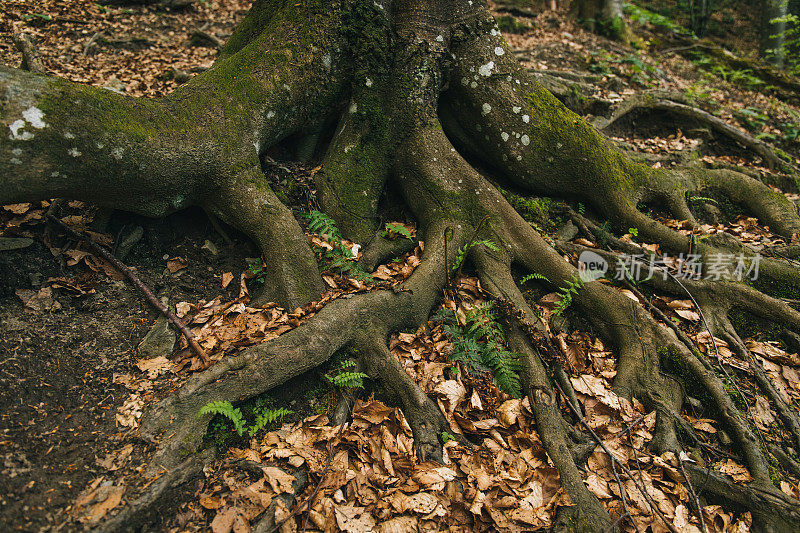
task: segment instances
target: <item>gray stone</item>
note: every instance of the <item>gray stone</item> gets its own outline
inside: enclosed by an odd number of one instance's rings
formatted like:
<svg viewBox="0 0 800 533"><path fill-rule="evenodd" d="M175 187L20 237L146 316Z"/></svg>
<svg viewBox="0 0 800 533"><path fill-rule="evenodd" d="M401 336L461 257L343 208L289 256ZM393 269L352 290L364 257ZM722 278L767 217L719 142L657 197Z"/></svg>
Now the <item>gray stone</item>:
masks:
<svg viewBox="0 0 800 533"><path fill-rule="evenodd" d="M149 359L160 356L168 357L173 351L176 343L176 335L171 328L168 319L162 315L156 321L150 330L140 343L138 347L141 356Z"/></svg>
<svg viewBox="0 0 800 533"><path fill-rule="evenodd" d="M569 221L556 231L555 235L556 239L563 241L569 241L573 239L578 233L578 228L574 225L572 221Z"/></svg>
<svg viewBox="0 0 800 533"><path fill-rule="evenodd" d="M8 251L26 248L30 246L34 243L33 239L27 238L20 238L0 237L0 251Z"/></svg>

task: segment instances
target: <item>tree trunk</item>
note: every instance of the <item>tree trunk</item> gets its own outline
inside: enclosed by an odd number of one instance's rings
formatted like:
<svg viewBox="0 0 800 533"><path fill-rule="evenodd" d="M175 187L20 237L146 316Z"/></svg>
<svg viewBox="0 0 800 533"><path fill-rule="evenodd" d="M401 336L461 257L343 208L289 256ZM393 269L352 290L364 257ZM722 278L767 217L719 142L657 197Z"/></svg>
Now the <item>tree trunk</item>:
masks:
<svg viewBox="0 0 800 533"><path fill-rule="evenodd" d="M143 100L9 68L0 68L0 122L7 131L0 139L0 205L58 197L78 199L156 217L197 204L244 231L259 245L266 260L268 297L292 308L316 299L323 287L313 253L291 211L279 201L260 172L260 155L287 138L303 138L304 152L322 160L316 183L323 210L335 219L346 236L366 245L366 257L385 258L390 247L378 234L384 201L395 202L415 219L426 251L412 276L393 290L373 290L330 302L300 328L227 358L191 378L176 394L148 408L140 434L158 444L153 469L177 467L117 518L114 527L129 528L172 483L183 483L202 461L198 449L210 418L195 415L209 401L241 401L284 383L346 348L358 356L367 374L383 383L402 408L412 429L419 459L440 459L446 420L434 402L409 378L386 346L390 333L424 324L449 278L457 250L470 250L466 256L489 291L512 307L519 323L512 328L510 343L522 356L521 378L541 439L574 506L568 510L575 531L603 531L616 527L598 499L587 489L573 453L581 440L563 419L542 351L543 328L512 276L512 265L539 275L553 291L573 284L579 272L514 210L494 183L472 166L471 161L498 182L523 194L559 197L585 203L621 233L637 227L639 238L672 253L718 254L734 244L708 238L694 241L646 216L636 206L641 202L661 206L678 218L695 222L686 195L713 190L741 205L789 242L800 234L800 220L787 197L738 172L691 167L668 171L636 163L620 152L595 129L567 109L519 65L482 0L399 0L382 4L369 0L257 0L213 67L163 99ZM753 476L753 500L721 475L708 489L707 497L749 508L762 529L798 530L800 504L771 485L769 465L748 422L707 360L639 305L609 285L588 281L574 297L575 307L616 350L619 360L615 388L625 397L636 397L658 413L653 452L681 451L692 429L680 425L684 383L705 389ZM735 307L800 333L800 314L784 302L739 283L689 283L716 335L741 343L725 317ZM763 260L760 274L783 287L798 286L798 269L779 260ZM618 1L576 3L582 18L622 22ZM477 239L495 242L497 250L468 246ZM615 239L614 245L639 254L645 250ZM667 373L676 364L684 370L679 376ZM329 142L318 142L325 132L333 135ZM664 290L682 291L665 281Z"/></svg>
<svg viewBox="0 0 800 533"><path fill-rule="evenodd" d="M786 30L786 22L779 19L785 18L788 12L787 7L787 0L761 0L760 44L759 48L761 58L771 64L779 68L783 67L785 63L784 34Z"/></svg>
<svg viewBox="0 0 800 533"><path fill-rule="evenodd" d="M618 41L628 42L631 37L629 29L624 19L622 0L573 0L570 11L574 17L591 31L601 34Z"/></svg>

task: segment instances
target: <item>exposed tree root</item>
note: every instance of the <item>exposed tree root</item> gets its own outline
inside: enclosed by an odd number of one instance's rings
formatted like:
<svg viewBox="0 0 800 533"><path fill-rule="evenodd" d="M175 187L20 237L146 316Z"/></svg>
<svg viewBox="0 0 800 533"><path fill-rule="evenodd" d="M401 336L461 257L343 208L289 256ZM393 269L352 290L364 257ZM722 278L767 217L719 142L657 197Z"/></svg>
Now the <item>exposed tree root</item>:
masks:
<svg viewBox="0 0 800 533"><path fill-rule="evenodd" d="M396 290L378 290L332 301L306 323L277 338L228 357L191 379L175 394L148 408L139 433L158 446L148 474L167 472L107 526L124 530L131 515L149 516L171 492L189 483L209 456L199 451L211 415L196 417L201 407L212 401L241 401L273 388L347 350L399 401L412 430L419 459L440 459L446 418L387 349L390 333L424 323L449 279L457 255L467 255L486 288L523 316L509 330L510 347L524 355L522 379L542 442L574 506L560 515L561 524L583 532L616 528L600 501L587 489L578 466L587 456L587 437L564 420L555 390L560 388L582 423L580 408L565 373L549 363L545 332L511 276L512 264L541 275L554 290L575 283L578 272L512 208L494 184L467 161L474 162L494 178L525 193L581 199L621 229L637 227L640 237L676 254L698 249L706 255L736 245L721 238L697 243L639 212L638 202L659 204L694 224L686 195L713 190L742 205L787 240L800 232L800 221L791 202L759 181L738 172L692 168L669 172L639 165L612 147L602 135L567 109L520 67L500 35L484 2L398 1L388 10L373 2L290 3L279 9L265 0L257 2L212 69L167 99L148 103L1 68L2 119L27 118L0 141L0 204L64 195L114 206L124 201L128 210L156 216L197 203L249 235L267 256L267 298L292 307L314 300L323 289L318 269L300 226L262 178L257 157L291 134L309 138L308 154L317 149L323 126L339 120L317 181L324 209L335 216L347 237L369 244L362 263L371 268L401 247L377 236L381 196L390 185L416 220L425 248L420 265ZM722 380L677 329L668 329L637 303L607 284L588 282L575 294L574 307L619 354L614 388L622 397L639 399L657 414L653 452L680 451L701 441L680 415L689 384L707 392L755 480L745 487L692 465L685 465L693 486L751 510L765 529L787 530L800 524L800 503L773 488L764 450ZM800 314L784 302L738 284L695 282L688 288L709 317L709 327L747 356L746 348L725 315L733 305L800 332ZM649 105L704 121L778 165L765 146L681 103L658 101ZM792 406L784 404L754 361L757 380L800 445L800 424ZM786 283L800 280L799 271L787 261L767 260L762 272ZM196 108L187 102L206 91L219 100ZM497 244L497 252L472 244L485 238ZM575 217L584 232L598 231L590 221ZM111 174L116 178L99 188L96 175ZM685 376L668 375L670 365L685 368ZM612 117L611 123L636 106L632 103ZM25 156L25 165L8 162Z"/></svg>
<svg viewBox="0 0 800 533"><path fill-rule="evenodd" d="M789 165L786 161L777 156L767 144L736 128L719 118L701 109L679 102L670 99L656 93L645 93L636 95L626 100L616 107L610 117L598 119L594 125L601 130L608 129L621 119L629 115L641 112L661 112L686 120L690 120L708 127L718 134L730 140L743 146L762 157L769 168L783 168Z"/></svg>

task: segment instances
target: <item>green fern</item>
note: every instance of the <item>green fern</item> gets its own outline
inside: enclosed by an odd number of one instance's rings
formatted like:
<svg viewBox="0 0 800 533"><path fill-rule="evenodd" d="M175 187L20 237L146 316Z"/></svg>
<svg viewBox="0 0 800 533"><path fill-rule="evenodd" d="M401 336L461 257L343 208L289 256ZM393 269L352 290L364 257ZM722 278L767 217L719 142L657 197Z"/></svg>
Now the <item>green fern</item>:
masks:
<svg viewBox="0 0 800 533"><path fill-rule="evenodd" d="M561 315L572 303L573 298L583 286L583 281L575 274L572 279L567 281L565 287L560 288L557 294L560 296L560 300L554 310L554 315Z"/></svg>
<svg viewBox="0 0 800 533"><path fill-rule="evenodd" d="M326 374L325 377L328 381L336 387L343 388L363 388L363 380L368 377L366 373L359 372L343 371L333 375Z"/></svg>
<svg viewBox="0 0 800 533"><path fill-rule="evenodd" d="M413 240L411 233L409 229L403 225L398 223L386 223L382 236L386 238L391 238L395 235L399 235L408 239Z"/></svg>
<svg viewBox="0 0 800 533"><path fill-rule="evenodd" d="M520 284L524 284L529 281L533 280L537 280L544 281L548 283L550 283L549 279L541 274L537 273L533 273L525 276L520 280Z"/></svg>
<svg viewBox="0 0 800 533"><path fill-rule="evenodd" d="M444 324L443 329L453 343L453 350L450 356L450 360L462 362L468 371L492 372L498 387L514 397L521 397L521 388L519 374L521 367L519 354L509 351L503 331L498 322L498 314L493 304L489 302L466 312L466 325L460 326L456 321L445 318L451 322Z"/></svg>
<svg viewBox="0 0 800 533"><path fill-rule="evenodd" d="M276 421L281 420L286 416L294 413L294 411L281 407L279 408L272 408L263 410L257 417L255 423L248 428L248 434L252 437L259 431L266 426Z"/></svg>
<svg viewBox="0 0 800 533"><path fill-rule="evenodd" d="M477 246L482 245L493 251L499 251L499 249L495 243L489 240L480 240L476 241L473 241L461 247L458 251L456 257L456 261L451 272L455 273L462 267L468 253L471 249Z"/></svg>
<svg viewBox="0 0 800 533"><path fill-rule="evenodd" d="M720 205L718 201L712 198L705 197L699 196L688 196L687 194L687 197L688 201L693 203L698 202L712 203L718 205Z"/></svg>
<svg viewBox="0 0 800 533"><path fill-rule="evenodd" d="M331 242L337 242L341 243L341 234L334 220L324 213L314 210L302 215L309 219L309 225L308 227L311 232L322 235L326 235Z"/></svg>
<svg viewBox="0 0 800 533"><path fill-rule="evenodd" d="M313 210L302 215L309 219L308 230L314 233L326 236L328 241L333 246L331 250L315 246L315 250L319 258L319 262L322 269L367 282L375 281L372 275L363 270L354 259L352 250L342 242L342 235L334 220L324 213Z"/></svg>
<svg viewBox="0 0 800 533"><path fill-rule="evenodd" d="M197 416L199 417L209 414L220 415L230 420L239 436L243 435L245 431L245 422L240 409L235 407L228 401L214 401L207 404L201 408Z"/></svg>

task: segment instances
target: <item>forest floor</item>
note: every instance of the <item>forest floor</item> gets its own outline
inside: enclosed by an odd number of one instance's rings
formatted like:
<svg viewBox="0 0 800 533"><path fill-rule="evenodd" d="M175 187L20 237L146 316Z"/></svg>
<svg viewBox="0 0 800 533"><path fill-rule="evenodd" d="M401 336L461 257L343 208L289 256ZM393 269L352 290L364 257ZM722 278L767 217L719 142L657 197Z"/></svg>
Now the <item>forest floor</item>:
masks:
<svg viewBox="0 0 800 533"><path fill-rule="evenodd" d="M467 270L441 304L440 316L452 317L456 326L433 320L416 331L396 333L390 349L446 413L453 435L462 434L476 446L468 448L449 440L446 465L414 464L409 429L400 412L381 403L382 392L369 383L355 392L331 384L347 365L343 357L241 407L246 418L284 408L283 415L251 438L238 436L222 417L212 421L208 442L225 451L178 507L165 507L165 529L172 531L248 531L280 493L293 493L303 502L322 485L304 518L310 530L381 531L442 530L534 530L551 526L557 507L569 504L537 436L527 401L511 398L483 374L465 372L449 358L453 328L468 324L491 298ZM167 395L204 366L183 344L173 351L139 348L158 316L113 267L45 221L51 202L0 207L0 530L77 531L93 528L154 481L142 474L154 447L136 437L143 406ZM261 264L254 246L230 228L218 229L200 210L189 210L158 220L101 211L76 201L58 205L57 216L111 247L159 297L165 297L188 323L214 360L297 327L329 300L406 279L417 265L425 243L375 271L370 282L327 273L328 292L322 301L296 310L248 307L248 291L257 289ZM163 96L185 77L209 68L216 55L215 39L224 41L247 10L244 0L210 0L182 10L106 7L88 1L22 0L5 4L0 12L0 64L20 65L10 36L19 30L34 34L48 73L141 96ZM709 61L656 50L662 30L650 23L633 26L648 48L628 48L586 32L560 13L547 11L532 17L502 18L501 29L525 66L540 71L578 74L584 98L601 102L603 111L644 90L676 93L739 128L770 142L800 165L800 108L761 92L747 73L709 67ZM567 327L551 327L553 340L563 353L588 422L621 464L638 473L615 483L609 457L598 447L585 466L586 483L616 518L623 514L623 493L632 517L622 527L669 531L663 520L682 531L699 530L701 519L673 459L647 453L655 416L615 395L609 387L615 373L614 355L579 321L567 321ZM744 148L714 141L703 128L682 127L644 114L623 122L611 134L621 148L640 153L653 165L673 166L694 157L709 165L735 164L769 179L775 173ZM747 344L791 403L800 400L800 357L755 327ZM707 438L705 454L690 458L746 482L749 476L718 423L690 404L683 416ZM316 207L305 185L316 169L271 161L269 178L298 214ZM711 340L690 300L655 295L652 300L712 358ZM736 206L724 206L725 218L703 230L733 233L755 249L782 242L755 219L737 216ZM776 416L754 385L741 381L752 422L766 441L784 438ZM702 518L709 531L748 531L749 514L704 504ZM544 199L524 203L532 222L551 233L564 227L557 203ZM356 395L351 424L336 428L326 424L342 397ZM558 297L529 291L528 295L545 320L553 317ZM723 362L746 375L748 366L717 340ZM798 480L776 472L776 486L798 498ZM299 490L290 485L302 468L313 475ZM279 503L276 518L292 512L292 499ZM308 235L320 250L328 245L320 236ZM680 230L682 221L662 220Z"/></svg>

